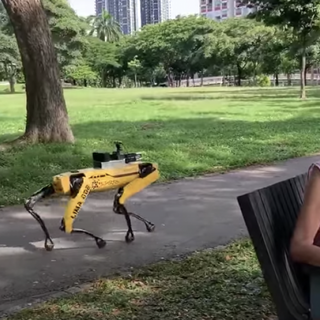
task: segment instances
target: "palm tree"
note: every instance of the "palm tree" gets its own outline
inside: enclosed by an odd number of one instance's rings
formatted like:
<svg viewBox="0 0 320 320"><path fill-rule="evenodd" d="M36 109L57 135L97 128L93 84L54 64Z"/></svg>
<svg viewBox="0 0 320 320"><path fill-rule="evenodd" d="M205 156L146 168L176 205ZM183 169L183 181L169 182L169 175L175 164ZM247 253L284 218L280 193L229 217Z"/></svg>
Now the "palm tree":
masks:
<svg viewBox="0 0 320 320"><path fill-rule="evenodd" d="M103 10L102 14L98 16L89 16L86 21L90 24L91 28L91 29L89 33L91 36L95 34L100 40L108 42L114 42L119 41L120 38L122 34L121 27L118 21L115 20L113 16L109 13L107 11Z"/></svg>

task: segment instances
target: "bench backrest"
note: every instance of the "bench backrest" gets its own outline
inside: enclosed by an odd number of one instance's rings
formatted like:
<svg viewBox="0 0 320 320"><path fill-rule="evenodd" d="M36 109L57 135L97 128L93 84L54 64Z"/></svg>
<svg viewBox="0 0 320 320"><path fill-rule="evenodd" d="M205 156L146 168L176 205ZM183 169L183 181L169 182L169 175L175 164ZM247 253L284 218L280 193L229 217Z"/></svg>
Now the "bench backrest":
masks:
<svg viewBox="0 0 320 320"><path fill-rule="evenodd" d="M290 241L297 217L303 200L307 174L303 174L292 178L238 197L237 199L258 259L266 282L276 307L279 319L289 320L294 319L304 319L308 318L309 312L308 279L300 266L292 262L289 255L289 249Z"/></svg>

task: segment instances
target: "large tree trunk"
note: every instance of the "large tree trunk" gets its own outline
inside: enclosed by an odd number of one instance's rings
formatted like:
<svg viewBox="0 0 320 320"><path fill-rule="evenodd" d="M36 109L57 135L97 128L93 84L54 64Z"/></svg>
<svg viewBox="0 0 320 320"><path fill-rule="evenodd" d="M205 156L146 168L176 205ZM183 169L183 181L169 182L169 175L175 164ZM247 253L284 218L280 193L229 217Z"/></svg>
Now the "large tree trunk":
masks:
<svg viewBox="0 0 320 320"><path fill-rule="evenodd" d="M13 75L11 75L9 79L10 91L10 93L15 93L15 80Z"/></svg>
<svg viewBox="0 0 320 320"><path fill-rule="evenodd" d="M10 93L15 93L15 80L13 68L12 66L8 68L8 66L5 62L4 66L6 77L6 78L9 82L10 88Z"/></svg>
<svg viewBox="0 0 320 320"><path fill-rule="evenodd" d="M309 66L307 64L304 71L304 77L305 85L307 88L307 75L309 70Z"/></svg>
<svg viewBox="0 0 320 320"><path fill-rule="evenodd" d="M201 88L204 84L204 77L203 70L201 70L200 75L201 78L200 83Z"/></svg>
<svg viewBox="0 0 320 320"><path fill-rule="evenodd" d="M242 84L241 80L242 78L242 69L239 63L237 63L237 85L240 87Z"/></svg>
<svg viewBox="0 0 320 320"><path fill-rule="evenodd" d="M56 53L52 40L48 22L41 0L2 0L4 6L12 23L19 48L21 56L26 84L27 112L27 116L26 129L23 138L27 141L32 143L43 142L74 142L74 137L69 125L69 121L60 78L60 73Z"/></svg>
<svg viewBox="0 0 320 320"><path fill-rule="evenodd" d="M291 86L292 83L291 78L291 74L289 73L287 73L287 80L288 86Z"/></svg>
<svg viewBox="0 0 320 320"><path fill-rule="evenodd" d="M301 63L300 80L300 88L301 86L300 94L300 98L302 99L306 99L306 89L305 80L306 60L306 55L305 48L304 46L301 58Z"/></svg>

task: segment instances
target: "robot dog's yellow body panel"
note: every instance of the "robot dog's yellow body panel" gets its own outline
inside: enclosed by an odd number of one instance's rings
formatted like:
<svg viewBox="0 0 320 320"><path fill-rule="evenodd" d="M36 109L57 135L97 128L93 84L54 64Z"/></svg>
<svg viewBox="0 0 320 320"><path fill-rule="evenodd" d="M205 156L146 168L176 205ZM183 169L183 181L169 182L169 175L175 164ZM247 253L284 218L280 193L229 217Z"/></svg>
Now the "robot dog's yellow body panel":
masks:
<svg viewBox="0 0 320 320"><path fill-rule="evenodd" d="M77 174L83 174L87 178L92 190L96 192L112 190L117 188L124 187L126 184L139 177L139 164L142 162L137 162L135 163L131 163L125 166L120 166L117 168L103 168L99 169L95 168L88 168L62 173L53 177L53 186L57 194L69 195L71 190L70 185L70 176ZM154 163L153 162L153 166L156 170L158 172L158 164ZM159 178L159 172L156 177Z"/></svg>
<svg viewBox="0 0 320 320"><path fill-rule="evenodd" d="M154 163L148 163L137 161L141 158L141 154L122 154L120 144L117 142L117 151L111 154L107 153L94 153L94 163L97 167L76 170L59 174L53 177L51 184L34 193L25 203L25 207L30 214L38 221L46 236L45 243L46 250L52 250L53 244L48 231L43 221L37 213L33 211L33 207L38 200L53 195L66 195L70 197L62 219L60 229L67 233L84 233L94 238L99 248L105 247L106 242L100 238L85 230L73 228L73 224L78 214L86 199L91 192L101 192L115 189L119 189L114 199L113 212L125 215L126 221L128 226L128 230L125 241L130 242L134 240L130 217L130 215L145 223L147 230L150 232L154 230L154 225L148 221L136 214L127 212L124 204L130 197L144 189L159 178L158 164ZM48 239L52 245L48 245Z"/></svg>

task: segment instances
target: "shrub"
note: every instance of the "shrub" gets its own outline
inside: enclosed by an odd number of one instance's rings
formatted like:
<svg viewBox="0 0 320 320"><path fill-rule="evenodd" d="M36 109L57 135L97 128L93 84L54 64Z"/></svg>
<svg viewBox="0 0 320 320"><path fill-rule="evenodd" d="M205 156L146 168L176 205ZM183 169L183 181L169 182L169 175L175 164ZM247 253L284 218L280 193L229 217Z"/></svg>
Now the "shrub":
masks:
<svg viewBox="0 0 320 320"><path fill-rule="evenodd" d="M257 82L258 86L263 87L267 87L271 85L271 81L269 77L265 75L261 75L257 77Z"/></svg>

